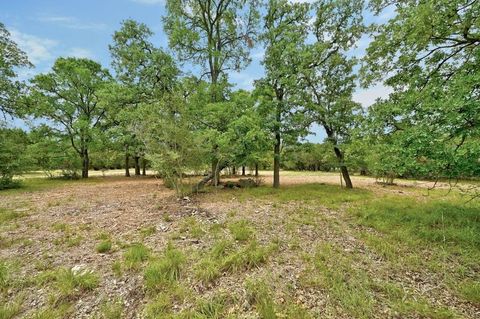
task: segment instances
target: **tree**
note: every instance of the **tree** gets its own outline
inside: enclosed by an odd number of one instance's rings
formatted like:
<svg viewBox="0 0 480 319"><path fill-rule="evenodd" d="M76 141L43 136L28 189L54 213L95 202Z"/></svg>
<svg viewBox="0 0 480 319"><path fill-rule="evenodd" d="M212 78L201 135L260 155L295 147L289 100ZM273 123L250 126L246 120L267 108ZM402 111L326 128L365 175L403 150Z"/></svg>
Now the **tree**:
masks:
<svg viewBox="0 0 480 319"><path fill-rule="evenodd" d="M209 103L221 102L225 96L226 71L231 70L240 71L250 62L249 55L249 49L253 47L256 40L257 27L259 18L258 8L258 0L208 0L204 1L188 0L167 0L167 14L164 19L164 27L169 39L169 45L177 53L179 60L201 66L203 74L200 76L200 80L207 75L209 80ZM213 158L212 163L212 176L215 185L219 181L218 170L219 166L223 166L219 159ZM217 153L218 144L211 143L212 154Z"/></svg>
<svg viewBox="0 0 480 319"><path fill-rule="evenodd" d="M277 188L280 186L280 157L282 144L289 139L295 141L298 135L299 130L304 129L301 113L297 112L301 107L297 97L298 93L297 78L301 60L299 52L307 36L308 22L308 4L302 3L291 3L286 0L269 0L265 20L265 31L262 38L266 46L265 57L263 61L265 68L265 77L255 83L257 92L260 99L260 110L267 126L271 133L274 141L274 177L273 186Z"/></svg>
<svg viewBox="0 0 480 319"><path fill-rule="evenodd" d="M349 131L355 122L356 114L361 111L360 105L352 101L356 77L353 72L356 60L352 58L347 58L344 52L353 46L362 34L363 30L362 17L363 1L346 1L323 0L316 3L316 18L312 29L315 40L312 44L306 44L302 56L302 63L301 81L305 87L302 95L309 114L314 122L322 126L326 130L328 141L331 143L347 188L353 188L345 160L345 155L341 148L340 144L346 142L349 136Z"/></svg>
<svg viewBox="0 0 480 319"><path fill-rule="evenodd" d="M87 178L90 164L89 155L89 149L94 141L95 135L106 116L107 107L99 102L99 93L111 79L107 70L102 68L100 64L87 59L69 58L59 58L55 62L51 72L35 76L31 81L32 86L28 101L30 111L35 117L50 120L55 128L63 128L63 132L68 136L72 147L82 159L82 177Z"/></svg>
<svg viewBox="0 0 480 319"><path fill-rule="evenodd" d="M395 90L388 100L377 103L369 113L370 119L389 140L391 146L402 150L407 161L401 166L408 164L408 168L404 174L419 174L433 178L443 177L456 178L475 173L478 162L478 142L480 138L479 92L478 83L480 77L479 58L480 54L479 17L480 4L476 1L398 1L391 5L389 1L376 0L371 2L371 8L379 15L385 7L392 5L395 10L395 16L385 23L377 26L373 26L373 40L368 48L362 71L365 86L381 79Z"/></svg>
<svg viewBox="0 0 480 319"><path fill-rule="evenodd" d="M4 116L7 114L15 114L17 110L17 100L24 86L24 84L17 80L17 68L32 67L32 64L28 60L27 55L22 50L18 48L17 44L10 39L11 35L2 23L0 23L0 112L2 112Z"/></svg>
<svg viewBox="0 0 480 319"><path fill-rule="evenodd" d="M165 94L173 90L179 71L172 57L161 49L155 47L148 39L154 34L145 24L130 20L124 20L120 30L115 32L113 36L113 44L109 48L112 58L112 65L116 72L118 83L113 89L108 91L105 97L111 105L115 105L117 110L111 120L117 126L115 130L123 136L122 142L125 152L125 164L126 176L130 176L129 169L129 159L132 154L135 161L135 175L140 175L140 159L144 153L143 145L138 139L134 132L142 120L138 111L139 106L143 103L154 103Z"/></svg>

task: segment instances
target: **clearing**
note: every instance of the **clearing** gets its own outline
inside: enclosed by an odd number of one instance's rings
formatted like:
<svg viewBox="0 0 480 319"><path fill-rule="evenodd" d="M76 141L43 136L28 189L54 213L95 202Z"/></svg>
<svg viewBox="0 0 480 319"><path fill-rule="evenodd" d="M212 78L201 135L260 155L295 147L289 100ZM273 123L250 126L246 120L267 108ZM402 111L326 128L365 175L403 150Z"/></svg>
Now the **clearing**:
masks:
<svg viewBox="0 0 480 319"><path fill-rule="evenodd" d="M32 178L25 181L25 188L0 192L0 318L343 318L480 318L480 205L442 186L431 191L427 182L400 181L398 186L383 187L370 178L354 177L355 190L340 189L338 174L282 172L282 189L275 190L268 186L245 189L207 189L204 193L180 199L159 180L151 177L127 178L117 176L95 177L85 181L67 181ZM269 172L262 172L266 185L271 184Z"/></svg>

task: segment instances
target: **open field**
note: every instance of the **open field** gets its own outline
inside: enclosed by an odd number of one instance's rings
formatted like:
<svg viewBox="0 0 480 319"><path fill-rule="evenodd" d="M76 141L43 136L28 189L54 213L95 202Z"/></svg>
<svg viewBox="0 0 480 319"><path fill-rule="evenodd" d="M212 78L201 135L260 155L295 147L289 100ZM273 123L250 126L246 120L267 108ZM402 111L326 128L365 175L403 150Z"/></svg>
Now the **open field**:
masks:
<svg viewBox="0 0 480 319"><path fill-rule="evenodd" d="M276 191L270 187L271 172L261 172L266 186L247 189L208 189L203 193L177 200L173 191L164 187L161 180L151 177L123 178L120 171L82 181L72 181L26 178L24 188L0 192L0 318L317 318L480 318L480 204L441 187L431 190L428 182L398 181L398 185L386 187L376 184L374 179L354 176L353 181L357 188L349 191L339 187L339 175L326 173L282 172L282 188Z"/></svg>

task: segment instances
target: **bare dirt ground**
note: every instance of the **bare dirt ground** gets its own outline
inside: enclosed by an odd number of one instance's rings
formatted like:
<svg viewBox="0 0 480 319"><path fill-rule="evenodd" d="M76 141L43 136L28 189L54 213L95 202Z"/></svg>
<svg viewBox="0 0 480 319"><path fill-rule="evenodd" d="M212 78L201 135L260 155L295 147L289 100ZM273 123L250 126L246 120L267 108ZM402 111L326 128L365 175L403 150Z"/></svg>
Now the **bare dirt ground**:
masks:
<svg viewBox="0 0 480 319"><path fill-rule="evenodd" d="M312 259L319 245L332 245L339 249L334 257L346 261L340 269L345 273L349 272L361 282L364 275L380 286L386 283L399 286L405 303L419 299L428 308L449 308L457 317L480 318L480 306L462 300L438 283L438 275L427 271L415 273L393 268L384 258L366 246L360 233L366 230L352 223L345 213L345 207L331 207L303 202L288 201L279 203L267 198L239 199L235 190L218 190L178 200L173 191L164 187L161 180L149 177L139 178L108 177L89 183L77 182L33 192L16 192L0 196L0 207L23 215L0 229L1 240L0 259L17 266L10 280L22 282L7 288L7 294L12 301L21 295L21 308L16 317L29 317L44 309L55 307L50 298L56 291L53 285L35 280L44 272L60 268L84 268L93 271L100 276L99 285L93 291L83 292L68 300L71 310L65 315L70 318L84 318L101 317L102 305L113 300L122 300L124 318L142 318L144 307L154 298L145 291L142 271L124 270L120 275L111 269L113 264L124 260L125 247L132 243L142 242L155 254L160 254L171 241L187 256L182 283L190 293L182 301L176 300L172 311L176 312L195 307L197 297L208 298L224 292L235 297L226 311L233 318L259 318L258 309L245 290L245 281L261 279L269 283L274 301L282 310L292 304L307 310L312 318L389 317L430 317L419 311L404 316L389 304L375 303L371 311L362 316L348 310L349 305L336 303L330 292L308 275L315 271ZM199 281L195 275L196 265L218 239L229 238L228 224L233 220L246 220L255 228L255 240L265 247L272 242L276 243L276 249L263 264L237 271L224 271L219 278L209 282ZM403 181L395 188L386 188L376 184L373 178L353 177L356 186L377 192L402 193L416 187L429 187L430 183ZM285 172L281 180L283 185L314 183L339 184L339 176L319 173L312 175ZM102 233L112 237L113 249L107 253L95 252ZM185 222L194 222L202 231L202 235L192 235ZM373 300L386 292L371 287ZM271 183L271 176L263 171L264 183ZM222 230L214 235L209 231L219 224ZM283 317L298 318L285 309ZM155 228L146 235L141 230ZM323 285L331 279L322 277ZM375 234L373 230L366 231Z"/></svg>

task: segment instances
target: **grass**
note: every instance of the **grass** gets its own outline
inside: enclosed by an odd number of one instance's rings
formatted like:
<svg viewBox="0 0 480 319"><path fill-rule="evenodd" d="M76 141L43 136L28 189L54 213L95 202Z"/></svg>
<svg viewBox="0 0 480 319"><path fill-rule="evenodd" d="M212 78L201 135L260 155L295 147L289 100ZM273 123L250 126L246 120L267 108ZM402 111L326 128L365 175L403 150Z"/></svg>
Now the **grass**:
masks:
<svg viewBox="0 0 480 319"><path fill-rule="evenodd" d="M253 281L251 280L246 283L247 298L251 304L255 305L260 318L265 319L273 319L277 318L276 309L275 311L276 306L271 295L270 289L264 282L260 281Z"/></svg>
<svg viewBox="0 0 480 319"><path fill-rule="evenodd" d="M27 214L20 212L16 212L8 209L2 208L0 208L0 226L8 223L15 220L25 216Z"/></svg>
<svg viewBox="0 0 480 319"><path fill-rule="evenodd" d="M151 261L147 266L144 272L144 279L145 285L149 291L159 291L164 286L180 279L181 271L186 259L183 253L175 248L169 243L162 256L160 259Z"/></svg>
<svg viewBox="0 0 480 319"><path fill-rule="evenodd" d="M228 225L228 229L229 229L234 239L238 241L246 241L251 238L254 233L254 231L247 220L240 220L231 223Z"/></svg>
<svg viewBox="0 0 480 319"><path fill-rule="evenodd" d="M202 238L205 234L205 232L200 224L195 217L191 216L183 219L179 229L180 233L187 233L193 238L198 238L196 239Z"/></svg>
<svg viewBox="0 0 480 319"><path fill-rule="evenodd" d="M420 203L415 198L403 198L390 197L369 202L368 206L358 207L352 213L360 225L370 227L379 232L381 237L374 234L363 234L366 244L392 264L392 268L397 269L405 268L420 271L428 270L435 273L440 273L446 285L450 287L460 297L471 302L480 304L479 290L480 274L478 264L480 257L480 207L478 203L466 205L454 197L450 197L445 200L437 197L429 198Z"/></svg>
<svg viewBox="0 0 480 319"><path fill-rule="evenodd" d="M154 226L148 226L150 227L142 228L140 231L140 235L141 233L142 238L145 238L150 236L156 233L156 227Z"/></svg>
<svg viewBox="0 0 480 319"><path fill-rule="evenodd" d="M98 253L106 253L110 251L112 247L112 244L110 240L105 240L101 242L95 248Z"/></svg>
<svg viewBox="0 0 480 319"><path fill-rule="evenodd" d="M232 190L216 190L214 194L201 194L194 202L200 205L207 203L215 219L200 215L183 217L171 202L167 205L157 198L147 205L162 205L158 212L158 221L170 223L167 231L155 235L155 227L133 228L111 234L58 219L55 224L42 219L42 228L32 236L36 229L20 222L17 215L5 219L6 227L0 227L0 245L8 257L0 262L0 317L53 318L74 317L84 304L78 302L100 296L88 313L94 318L119 318L132 314L148 318L288 318L292 319L396 317L401 318L453 318L471 315L480 304L480 225L480 205L474 202L467 204L455 194L445 197L443 192L434 189L428 197L424 191L413 188L403 189L401 196L397 187L346 190L339 187L319 184L286 186L276 191L270 187ZM102 273L74 272L61 263L78 254L79 249L66 249L88 239L94 239L89 258L106 263ZM101 281L116 280L117 286L130 281L132 275L143 283L127 308L100 285ZM38 291L42 301L35 310L21 297ZM33 261L25 258L25 253L38 248L40 252ZM158 254L154 253L169 237L173 240ZM123 251L104 256L95 254L112 252L112 244ZM51 241L56 240L58 253L50 254ZM131 243L149 237L149 249L142 243ZM64 181L66 185L81 185L74 181ZM41 241L43 233L49 233L47 240ZM39 214L32 204L31 215ZM67 205L57 200L52 205ZM268 208L268 214L257 212Z"/></svg>
<svg viewBox="0 0 480 319"><path fill-rule="evenodd" d="M106 302L101 306L100 310L101 314L100 315L100 319L121 319L123 316L124 307L122 302L119 300L115 300L110 302Z"/></svg>
<svg viewBox="0 0 480 319"><path fill-rule="evenodd" d="M85 270L76 272L71 269L64 268L59 270L56 275L56 285L62 297L63 296L70 296L74 295L78 291L82 292L94 290L98 286L99 282L99 277L93 271L89 271Z"/></svg>
<svg viewBox="0 0 480 319"><path fill-rule="evenodd" d="M339 208L341 205L352 202L356 202L371 198L373 194L371 191L363 189L354 189L348 190L339 186L320 184L307 184L282 186L279 190L268 186L249 188L231 191L226 191L225 194L229 194L233 193L242 201L252 200L252 198L263 199L267 199L276 203L283 203L292 201L301 202L317 202L326 207L331 208Z"/></svg>
<svg viewBox="0 0 480 319"><path fill-rule="evenodd" d="M16 301L12 301L4 303L0 303L0 318L3 319L8 319L15 318L22 310L22 304L21 300L14 300Z"/></svg>
<svg viewBox="0 0 480 319"><path fill-rule="evenodd" d="M128 248L124 254L124 259L126 268L129 269L136 269L144 262L149 258L150 254L150 253L149 249L142 244L140 243L136 243L134 244L133 244Z"/></svg>

